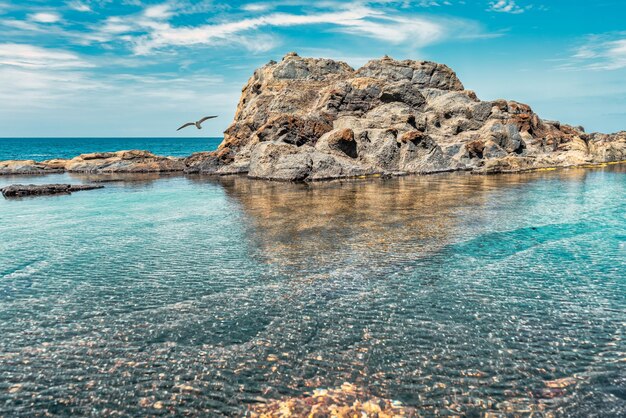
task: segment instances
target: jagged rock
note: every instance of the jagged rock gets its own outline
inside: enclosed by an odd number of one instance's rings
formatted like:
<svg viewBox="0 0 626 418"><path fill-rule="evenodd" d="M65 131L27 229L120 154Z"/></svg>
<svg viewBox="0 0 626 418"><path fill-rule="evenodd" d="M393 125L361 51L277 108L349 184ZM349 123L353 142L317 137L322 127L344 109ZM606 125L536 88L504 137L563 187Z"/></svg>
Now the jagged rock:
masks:
<svg viewBox="0 0 626 418"><path fill-rule="evenodd" d="M2 188L0 190L4 197L8 198L12 198L30 196L61 194L71 194L72 192L97 189L103 188L105 186L97 185L81 185L61 184L25 185L17 184Z"/></svg>
<svg viewBox="0 0 626 418"><path fill-rule="evenodd" d="M477 173L520 171L539 168L626 160L626 133L609 135L585 133L583 129L541 119L528 105L512 101L501 100L481 102L473 91L466 90L454 72L444 65L431 62L397 61L387 57L369 62L356 71L344 63L325 59L303 58L290 52L279 63L272 62L257 70L244 87L233 123L226 131L224 140L217 151L193 155L185 160L186 171L214 174L248 173L252 177L279 180L303 181L374 174L434 173L442 171L467 170Z"/></svg>

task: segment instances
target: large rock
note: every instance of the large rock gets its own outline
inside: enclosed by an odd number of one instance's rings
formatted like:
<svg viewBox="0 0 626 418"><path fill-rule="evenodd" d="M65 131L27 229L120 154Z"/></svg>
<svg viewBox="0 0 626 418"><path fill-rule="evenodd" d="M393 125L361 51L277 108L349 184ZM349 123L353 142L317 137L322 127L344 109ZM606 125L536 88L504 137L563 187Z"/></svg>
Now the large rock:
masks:
<svg viewBox="0 0 626 418"><path fill-rule="evenodd" d="M217 151L195 154L185 160L186 171L213 174L247 173L251 177L278 180L304 181L377 174L431 173L444 171L465 170L477 173L491 173L529 170L537 168L591 164L626 160L626 134L588 134L581 128L543 120L527 105L507 100L481 102L473 91L466 90L454 72L444 65L431 62L397 61L387 57L371 61L356 71L345 63L324 59L302 58L291 52L280 62L271 62L256 71L244 87L234 120L225 132L224 140Z"/></svg>

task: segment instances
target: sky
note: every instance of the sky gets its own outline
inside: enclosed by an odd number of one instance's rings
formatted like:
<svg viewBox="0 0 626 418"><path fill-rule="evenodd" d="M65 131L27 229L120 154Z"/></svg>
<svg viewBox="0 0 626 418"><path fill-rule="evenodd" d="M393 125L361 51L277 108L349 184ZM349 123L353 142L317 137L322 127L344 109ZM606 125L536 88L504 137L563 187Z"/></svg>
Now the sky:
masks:
<svg viewBox="0 0 626 418"><path fill-rule="evenodd" d="M529 103L542 118L583 126L589 131L613 132L626 129L626 0L384 0L372 1L302 0L268 1L182 0L0 0L0 137L121 137L220 136L232 120L241 90L254 69L295 50L301 56L341 59L356 68L369 60L389 55L397 59L431 60L447 64L455 70L467 89L474 90L483 101L503 98ZM176 133L178 125L213 113L220 117L206 122L204 130L188 129Z"/></svg>

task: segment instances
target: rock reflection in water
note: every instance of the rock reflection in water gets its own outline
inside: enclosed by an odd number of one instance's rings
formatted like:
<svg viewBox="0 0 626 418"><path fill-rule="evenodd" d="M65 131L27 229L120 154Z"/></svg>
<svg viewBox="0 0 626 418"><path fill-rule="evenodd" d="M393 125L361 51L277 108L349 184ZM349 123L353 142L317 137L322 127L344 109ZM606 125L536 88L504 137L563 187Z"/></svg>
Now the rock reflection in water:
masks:
<svg viewBox="0 0 626 418"><path fill-rule="evenodd" d="M512 189L520 189L521 194L526 183L554 177L554 173L534 173L493 176L477 176L464 173L452 173L439 175L362 179L306 184L254 181L239 177L223 177L218 180L228 196L245 211L249 238L261 251L267 262L280 268L283 273L305 272L310 270L327 269L324 274L356 272L378 266L394 265L424 257L454 240L458 240L470 235L466 222L471 215L474 222L480 222L480 208L490 209L498 206L498 198ZM560 181L583 182L586 170L566 170L557 174ZM492 216L491 211L481 216Z"/></svg>

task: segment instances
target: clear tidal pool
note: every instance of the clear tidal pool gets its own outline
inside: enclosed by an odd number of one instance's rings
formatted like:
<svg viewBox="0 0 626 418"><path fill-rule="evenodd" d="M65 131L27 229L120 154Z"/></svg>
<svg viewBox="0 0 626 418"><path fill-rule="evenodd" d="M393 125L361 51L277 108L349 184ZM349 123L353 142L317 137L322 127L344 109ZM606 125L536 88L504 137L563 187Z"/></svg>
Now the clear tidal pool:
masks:
<svg viewBox="0 0 626 418"><path fill-rule="evenodd" d="M211 178L149 175L117 178L105 183L105 189L52 197L0 200L0 416L135 415L245 415L254 407L273 400L305 397L314 390L352 385L365 395L398 401L423 415L512 416L626 416L626 167L611 168L497 176L445 175L331 182L310 185L262 182L239 177ZM88 182L93 177L56 175L44 177L1 177L0 186L13 183Z"/></svg>

